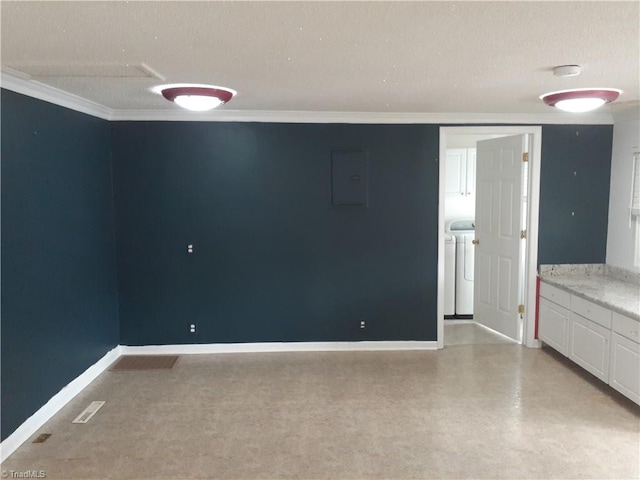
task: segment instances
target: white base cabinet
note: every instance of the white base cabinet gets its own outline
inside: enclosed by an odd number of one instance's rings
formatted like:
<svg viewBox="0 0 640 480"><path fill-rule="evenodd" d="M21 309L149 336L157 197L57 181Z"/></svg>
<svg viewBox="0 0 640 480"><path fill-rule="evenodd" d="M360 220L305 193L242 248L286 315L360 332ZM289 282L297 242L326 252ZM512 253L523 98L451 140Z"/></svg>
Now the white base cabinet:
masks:
<svg viewBox="0 0 640 480"><path fill-rule="evenodd" d="M610 354L610 373L609 384L615 389L640 405L640 323L632 319L614 312L612 320L612 332Z"/></svg>
<svg viewBox="0 0 640 480"><path fill-rule="evenodd" d="M612 334L610 365L610 373L609 384L615 389L635 402L640 404L640 345L614 332Z"/></svg>
<svg viewBox="0 0 640 480"><path fill-rule="evenodd" d="M583 368L601 380L607 383L609 376L609 346L611 331L593 322L571 312L570 314L571 324L571 336L569 353L568 357Z"/></svg>
<svg viewBox="0 0 640 480"><path fill-rule="evenodd" d="M550 301L545 298L540 298L539 307L539 329L538 333L539 339L545 342L567 357L569 349L569 311L565 308Z"/></svg>
<svg viewBox="0 0 640 480"><path fill-rule="evenodd" d="M640 322L625 316L541 281L538 320L538 337L542 341L569 358L577 364L636 403L640 404Z"/></svg>

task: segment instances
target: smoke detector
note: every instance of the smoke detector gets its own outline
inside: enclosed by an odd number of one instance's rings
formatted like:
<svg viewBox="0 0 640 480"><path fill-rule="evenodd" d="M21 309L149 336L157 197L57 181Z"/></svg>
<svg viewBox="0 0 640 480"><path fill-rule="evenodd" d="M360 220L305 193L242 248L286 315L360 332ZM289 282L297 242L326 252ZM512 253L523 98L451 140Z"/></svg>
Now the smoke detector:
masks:
<svg viewBox="0 0 640 480"><path fill-rule="evenodd" d="M554 76L561 77L569 77L578 76L581 72L581 66L577 65L561 65L563 66L558 66L553 69Z"/></svg>

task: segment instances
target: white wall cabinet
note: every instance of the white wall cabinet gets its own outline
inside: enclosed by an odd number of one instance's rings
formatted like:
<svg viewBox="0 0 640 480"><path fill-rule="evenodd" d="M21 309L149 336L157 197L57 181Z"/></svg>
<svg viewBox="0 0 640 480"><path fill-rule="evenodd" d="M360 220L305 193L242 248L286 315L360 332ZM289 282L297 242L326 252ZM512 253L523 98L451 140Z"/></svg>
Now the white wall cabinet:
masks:
<svg viewBox="0 0 640 480"><path fill-rule="evenodd" d="M541 282L538 318L538 335L539 339L569 358L589 372L640 405L640 322L548 284Z"/></svg>
<svg viewBox="0 0 640 480"><path fill-rule="evenodd" d="M446 196L464 197L475 196L476 162L476 148L454 148L447 149L446 158L445 193Z"/></svg>

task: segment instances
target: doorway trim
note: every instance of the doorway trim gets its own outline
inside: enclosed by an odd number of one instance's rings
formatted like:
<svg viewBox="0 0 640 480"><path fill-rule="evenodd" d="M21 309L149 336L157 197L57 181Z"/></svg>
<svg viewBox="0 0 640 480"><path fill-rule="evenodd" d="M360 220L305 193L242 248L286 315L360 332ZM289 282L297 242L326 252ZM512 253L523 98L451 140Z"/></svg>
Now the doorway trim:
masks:
<svg viewBox="0 0 640 480"><path fill-rule="evenodd" d="M540 347L540 342L534 338L535 334L536 300L536 287L538 248L539 209L542 126L515 125L511 126L495 126L484 125L478 126L454 127L456 126L439 127L439 200L438 223L438 282L437 305L437 343L438 349L444 348L444 265L445 239L444 232L445 226L444 213L447 137L454 135L519 135L524 134L531 135L529 150L528 219L526 245L525 274L525 316L523 320L523 331L522 344L528 347L535 348Z"/></svg>

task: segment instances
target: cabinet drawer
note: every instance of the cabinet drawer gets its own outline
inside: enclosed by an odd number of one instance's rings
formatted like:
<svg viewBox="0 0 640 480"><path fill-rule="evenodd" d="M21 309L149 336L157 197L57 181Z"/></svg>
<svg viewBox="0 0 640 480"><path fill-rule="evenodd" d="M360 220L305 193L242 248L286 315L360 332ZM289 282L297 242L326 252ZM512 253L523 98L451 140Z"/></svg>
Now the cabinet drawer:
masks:
<svg viewBox="0 0 640 480"><path fill-rule="evenodd" d="M640 322L638 321L622 315L616 312L613 312L612 321L612 330L623 336L636 342L636 343L640 343Z"/></svg>
<svg viewBox="0 0 640 480"><path fill-rule="evenodd" d="M565 291L550 285L544 282L540 282L540 296L545 298L561 306L566 308L570 308L571 302L570 300L571 296L568 292Z"/></svg>
<svg viewBox="0 0 640 480"><path fill-rule="evenodd" d="M611 311L606 308L576 296L572 294L571 299L571 310L576 313L608 329L611 329Z"/></svg>

